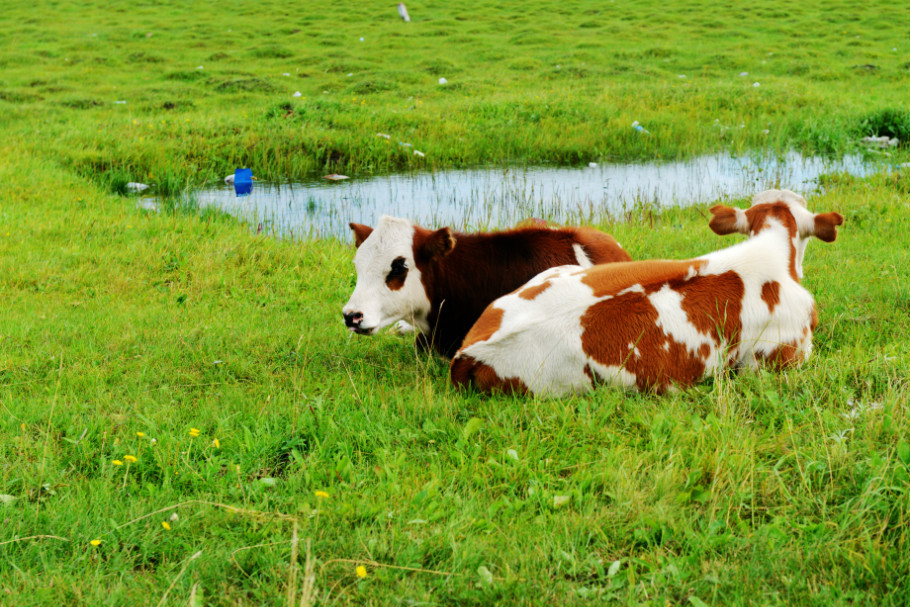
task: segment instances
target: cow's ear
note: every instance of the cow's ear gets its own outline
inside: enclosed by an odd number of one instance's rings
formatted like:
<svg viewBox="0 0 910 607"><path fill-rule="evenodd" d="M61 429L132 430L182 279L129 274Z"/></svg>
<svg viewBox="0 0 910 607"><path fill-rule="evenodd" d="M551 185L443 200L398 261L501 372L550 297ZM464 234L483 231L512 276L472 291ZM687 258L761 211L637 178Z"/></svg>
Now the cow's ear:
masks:
<svg viewBox="0 0 910 607"><path fill-rule="evenodd" d="M443 257L451 252L455 248L456 240L450 228L446 227L435 231L426 233L416 250L420 256L427 261Z"/></svg>
<svg viewBox="0 0 910 607"><path fill-rule="evenodd" d="M748 222L742 210L723 205L716 205L709 210L712 215L709 226L717 235L725 235L738 232L748 234Z"/></svg>
<svg viewBox="0 0 910 607"><path fill-rule="evenodd" d="M814 224L814 235L825 242L832 242L836 239L837 233L836 228L844 222L844 218L839 213L832 212L815 215Z"/></svg>
<svg viewBox="0 0 910 607"><path fill-rule="evenodd" d="M355 246L358 247L367 239L374 229L365 225L351 222L349 226L352 230L354 232Z"/></svg>

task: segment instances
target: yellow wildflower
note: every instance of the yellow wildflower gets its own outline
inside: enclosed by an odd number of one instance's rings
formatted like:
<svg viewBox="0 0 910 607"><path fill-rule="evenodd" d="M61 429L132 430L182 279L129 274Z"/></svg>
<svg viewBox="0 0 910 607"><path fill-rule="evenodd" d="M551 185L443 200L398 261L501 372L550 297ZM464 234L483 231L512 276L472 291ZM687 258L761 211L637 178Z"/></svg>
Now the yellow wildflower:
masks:
<svg viewBox="0 0 910 607"><path fill-rule="evenodd" d="M360 565L356 567L356 574L358 578L366 578L367 576L367 572L366 568L362 565Z"/></svg>
<svg viewBox="0 0 910 607"><path fill-rule="evenodd" d="M170 531L171 529L171 525L166 521L162 521L162 527L166 530Z"/></svg>
<svg viewBox="0 0 910 607"><path fill-rule="evenodd" d="M138 460L135 456L131 455L125 455L124 458L125 461L130 463L134 463L138 461Z"/></svg>
<svg viewBox="0 0 910 607"><path fill-rule="evenodd" d="M113 460L112 463L117 466L122 466L123 464L123 462L119 460Z"/></svg>
<svg viewBox="0 0 910 607"><path fill-rule="evenodd" d="M319 498L328 498L330 497L328 493L324 491L315 491L315 496Z"/></svg>
<svg viewBox="0 0 910 607"><path fill-rule="evenodd" d="M100 545L101 544L101 540L99 539L94 539L90 541L90 543L91 545L96 547Z"/></svg>
<svg viewBox="0 0 910 607"><path fill-rule="evenodd" d="M193 437L197 437L199 436L201 432L199 429L195 428L191 428L189 432L190 436Z"/></svg>
<svg viewBox="0 0 910 607"><path fill-rule="evenodd" d="M215 438L212 443L215 448L220 448L220 441L216 438Z"/></svg>
<svg viewBox="0 0 910 607"><path fill-rule="evenodd" d="M147 435L143 432L139 431L140 432L136 432L136 436L140 438L142 438L146 436Z"/></svg>

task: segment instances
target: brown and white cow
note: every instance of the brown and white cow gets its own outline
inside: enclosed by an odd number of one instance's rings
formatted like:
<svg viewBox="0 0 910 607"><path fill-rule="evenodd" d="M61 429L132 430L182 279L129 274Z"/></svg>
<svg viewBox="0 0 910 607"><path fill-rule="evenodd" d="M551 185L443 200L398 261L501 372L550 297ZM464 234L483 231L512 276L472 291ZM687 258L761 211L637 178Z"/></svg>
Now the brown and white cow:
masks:
<svg viewBox="0 0 910 607"><path fill-rule="evenodd" d="M659 392L690 385L727 367L756 367L764 362L777 367L801 364L809 355L817 316L813 296L799 284L807 239L814 236L826 242L834 241L843 217L836 213L812 214L801 196L786 190L770 190L756 195L748 211L721 205L712 208L710 226L717 234L742 233L750 238L731 247L685 261L660 260L601 265L586 269L574 267L554 268L535 277L521 289L493 302L474 325L451 364L451 380L457 385L473 385L485 392L497 391L530 393L554 396L584 392L601 383Z"/></svg>
<svg viewBox="0 0 910 607"><path fill-rule="evenodd" d="M358 334L371 335L396 322L405 321L422 332L417 341L423 346L429 345L438 353L450 357L457 351L468 331L489 303L520 286L544 269L566 264L577 264L587 267L599 263L631 260L613 237L591 228L553 228L529 225L506 231L485 233L457 233L446 227L433 231L418 226L406 219L382 216L375 228L351 222L357 248L354 262L358 277L355 289L342 311L346 326Z"/></svg>

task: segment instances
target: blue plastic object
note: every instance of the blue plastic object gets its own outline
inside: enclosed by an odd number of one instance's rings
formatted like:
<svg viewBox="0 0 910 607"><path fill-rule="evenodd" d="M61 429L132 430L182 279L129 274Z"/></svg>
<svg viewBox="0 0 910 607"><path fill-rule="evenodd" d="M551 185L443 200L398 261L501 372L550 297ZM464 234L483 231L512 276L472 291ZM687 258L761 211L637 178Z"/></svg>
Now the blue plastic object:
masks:
<svg viewBox="0 0 910 607"><path fill-rule="evenodd" d="M238 197L250 195L252 190L252 170L248 168L239 168L235 170L234 179L234 185L235 193Z"/></svg>

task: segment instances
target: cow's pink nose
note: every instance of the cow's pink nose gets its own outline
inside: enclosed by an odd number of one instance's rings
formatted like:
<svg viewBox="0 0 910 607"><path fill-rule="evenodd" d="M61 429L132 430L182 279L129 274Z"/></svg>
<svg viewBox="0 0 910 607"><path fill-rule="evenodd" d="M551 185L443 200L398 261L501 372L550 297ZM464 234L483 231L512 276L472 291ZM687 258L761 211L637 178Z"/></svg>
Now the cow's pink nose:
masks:
<svg viewBox="0 0 910 607"><path fill-rule="evenodd" d="M348 328L355 329L359 327L363 320L363 314L359 312L354 313L343 313L345 324Z"/></svg>

